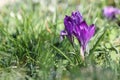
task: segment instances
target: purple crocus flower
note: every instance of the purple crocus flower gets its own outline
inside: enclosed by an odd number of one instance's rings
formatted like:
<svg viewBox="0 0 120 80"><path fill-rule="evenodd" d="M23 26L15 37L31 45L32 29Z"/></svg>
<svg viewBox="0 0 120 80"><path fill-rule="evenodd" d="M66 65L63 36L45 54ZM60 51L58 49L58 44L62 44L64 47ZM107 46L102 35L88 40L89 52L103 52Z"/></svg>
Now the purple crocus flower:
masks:
<svg viewBox="0 0 120 80"><path fill-rule="evenodd" d="M74 34L78 40L81 45L81 51L80 49L83 60L84 58L84 52L86 51L86 47L88 43L91 38L91 36L92 38L95 32L95 25L93 24L89 26L87 25L85 21L84 21L79 24L81 25L76 26L74 32Z"/></svg>
<svg viewBox="0 0 120 80"><path fill-rule="evenodd" d="M89 41L94 34L95 32L95 25L93 24L89 26L87 25L85 21L84 22L82 15L78 12L80 11L75 11L77 12L72 12L71 16L65 16L64 21L65 29L61 31L60 36L61 36L61 40L63 40L64 36L68 36L67 37L73 45L73 39L75 36L78 40L81 46L81 51L80 49L83 60L84 58L84 52L86 51L86 47Z"/></svg>
<svg viewBox="0 0 120 80"><path fill-rule="evenodd" d="M120 14L120 9L110 6L108 6L104 8L103 11L103 15L109 19L113 19L116 18L117 13L118 14Z"/></svg>
<svg viewBox="0 0 120 80"><path fill-rule="evenodd" d="M70 42L73 44L73 31L76 25L79 25L83 20L82 15L78 12L80 11L75 11L77 12L72 12L71 16L65 16L64 21L65 29L61 31L60 36L61 36L61 40L63 40L64 36L67 36Z"/></svg>

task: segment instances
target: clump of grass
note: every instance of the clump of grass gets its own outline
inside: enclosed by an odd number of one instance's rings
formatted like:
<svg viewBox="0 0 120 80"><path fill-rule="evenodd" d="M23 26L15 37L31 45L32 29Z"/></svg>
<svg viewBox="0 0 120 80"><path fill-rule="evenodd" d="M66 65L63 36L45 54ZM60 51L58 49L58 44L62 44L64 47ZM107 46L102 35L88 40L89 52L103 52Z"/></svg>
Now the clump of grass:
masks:
<svg viewBox="0 0 120 80"><path fill-rule="evenodd" d="M81 80L102 80L100 79L107 80L119 80L119 75L120 77L119 70L120 72L119 63L120 62L119 55L119 34L120 30L118 25L117 25L116 21L110 21L105 19L102 15L102 9L107 3L108 2L102 0L98 2L99 1L91 1L86 2L83 0L81 0L79 4L74 1L56 1L54 2L50 1L45 3L40 1L40 3L26 0L27 1L21 1L18 3L11 5L6 6L1 10L0 14L0 72L1 80L14 80L12 79L19 80L17 79L26 80ZM76 8L82 13L85 18L85 19L90 25L93 21L96 25L96 34L91 40L89 44L90 46L90 53L89 55L84 62L81 59L79 53L79 45L76 41L76 45L73 48L67 39L66 37L63 41L64 42L60 42L59 37L60 32L64 27L63 23L63 19L65 14L69 14L73 11L77 9ZM55 5L51 6L55 9L51 10L50 6L51 7L50 3ZM44 4L46 6L40 5L44 3ZM117 3L115 5L119 7Z"/></svg>

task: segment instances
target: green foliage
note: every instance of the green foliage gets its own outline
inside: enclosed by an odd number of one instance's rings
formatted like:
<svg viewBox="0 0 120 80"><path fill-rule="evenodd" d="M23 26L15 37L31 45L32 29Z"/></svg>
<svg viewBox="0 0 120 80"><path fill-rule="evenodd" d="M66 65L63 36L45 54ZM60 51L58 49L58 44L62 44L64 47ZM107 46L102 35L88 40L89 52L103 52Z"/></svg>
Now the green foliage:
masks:
<svg viewBox="0 0 120 80"><path fill-rule="evenodd" d="M114 4L115 6L120 8L119 4L120 2L119 0L115 0L119 2L107 2L107 0L99 0L101 1L91 0L86 1L84 0L66 0L46 0L48 1L43 0L39 0L36 2L37 0L22 0L24 1L19 1L14 4L10 5L7 5L0 10L0 80L56 80L119 80L120 78L120 52L119 54L120 48L120 35L119 37L120 31L120 27L118 23L120 19L116 20L112 20L112 21L105 19L102 15L102 10L105 5ZM76 45L72 46L67 38L66 38L61 42L59 36L60 38L60 31L64 29L64 27L63 20L65 15L70 15L72 11L75 11L77 9L83 14L84 18L87 22L89 24L95 23L96 27L96 31L95 35L91 40L89 43L90 54L86 54L85 60L82 60L80 55L79 52L80 47L77 41L75 39L75 44Z"/></svg>

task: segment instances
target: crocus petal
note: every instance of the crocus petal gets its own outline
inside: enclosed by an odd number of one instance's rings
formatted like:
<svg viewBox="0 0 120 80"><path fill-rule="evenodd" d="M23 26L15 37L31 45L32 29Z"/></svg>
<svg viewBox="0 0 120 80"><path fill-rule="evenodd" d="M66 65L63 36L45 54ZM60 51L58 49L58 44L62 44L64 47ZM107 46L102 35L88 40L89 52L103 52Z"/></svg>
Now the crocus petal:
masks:
<svg viewBox="0 0 120 80"><path fill-rule="evenodd" d="M68 35L71 35L73 30L74 24L74 23L71 17L70 16L66 16L64 19L65 30L68 32Z"/></svg>
<svg viewBox="0 0 120 80"><path fill-rule="evenodd" d="M67 34L65 30L62 30L60 33L61 36L66 36Z"/></svg>
<svg viewBox="0 0 120 80"><path fill-rule="evenodd" d="M108 18L114 18L115 16L114 11L115 11L113 7L109 6L110 7L105 7L103 11L103 15Z"/></svg>
<svg viewBox="0 0 120 80"><path fill-rule="evenodd" d="M88 42L86 42L89 35L87 34L89 34L88 31L88 26L84 20L83 23L82 21L80 25L79 26L80 31L79 29L80 33L80 35L79 39L81 43L81 45L84 45Z"/></svg>
<svg viewBox="0 0 120 80"><path fill-rule="evenodd" d="M94 35L95 31L95 25L93 24L89 26L89 36L88 40Z"/></svg>
<svg viewBox="0 0 120 80"><path fill-rule="evenodd" d="M88 27L85 21L84 21L80 23L80 25L75 26L74 30L74 34L76 37L80 37L81 30L86 29L84 28Z"/></svg>
<svg viewBox="0 0 120 80"><path fill-rule="evenodd" d="M68 33L64 30L63 29L60 33L60 41L62 41L67 34Z"/></svg>
<svg viewBox="0 0 120 80"><path fill-rule="evenodd" d="M76 24L79 25L83 20L83 18L79 11L75 11L77 12L72 12L72 17Z"/></svg>
<svg viewBox="0 0 120 80"><path fill-rule="evenodd" d="M117 13L120 14L120 10L118 10Z"/></svg>
<svg viewBox="0 0 120 80"><path fill-rule="evenodd" d="M116 18L116 16L115 18L116 14L120 14L120 9L110 6L108 6L104 8L103 11L103 15L109 19L113 19Z"/></svg>
<svg viewBox="0 0 120 80"><path fill-rule="evenodd" d="M64 19L64 21L65 29L68 35L67 36L71 43L73 43L73 33L74 23L73 19L69 16L66 16Z"/></svg>

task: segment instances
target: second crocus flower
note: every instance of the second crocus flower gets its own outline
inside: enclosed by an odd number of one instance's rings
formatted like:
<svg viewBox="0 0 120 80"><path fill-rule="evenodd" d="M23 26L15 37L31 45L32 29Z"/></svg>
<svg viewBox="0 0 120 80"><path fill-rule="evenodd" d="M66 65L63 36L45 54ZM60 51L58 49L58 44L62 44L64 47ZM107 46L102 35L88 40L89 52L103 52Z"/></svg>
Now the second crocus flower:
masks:
<svg viewBox="0 0 120 80"><path fill-rule="evenodd" d="M88 43L93 36L95 32L95 25L93 24L89 26L88 27L87 23L84 21L79 24L79 25L75 27L74 34L75 36L78 40L81 46L80 52L83 59L84 59L84 54L86 50L86 47Z"/></svg>
<svg viewBox="0 0 120 80"><path fill-rule="evenodd" d="M103 14L106 18L111 19L117 18L115 17L117 16L115 15L120 14L120 9L116 8L112 6L106 6L108 7L104 7L103 12Z"/></svg>

